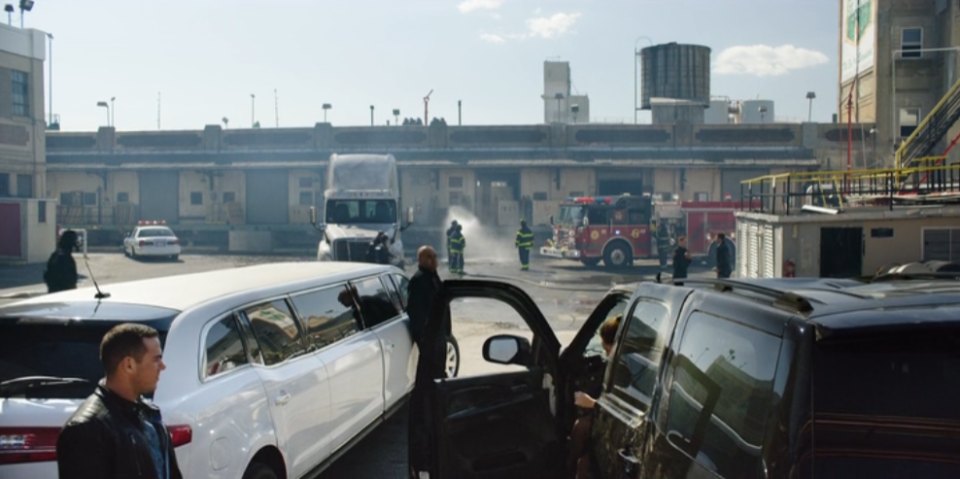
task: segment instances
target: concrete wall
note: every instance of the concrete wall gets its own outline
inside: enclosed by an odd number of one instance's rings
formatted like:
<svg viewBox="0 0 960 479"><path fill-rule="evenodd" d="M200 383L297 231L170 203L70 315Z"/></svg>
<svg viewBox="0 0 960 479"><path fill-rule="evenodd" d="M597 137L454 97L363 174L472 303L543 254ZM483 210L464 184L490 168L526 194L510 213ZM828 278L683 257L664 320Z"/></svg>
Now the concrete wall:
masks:
<svg viewBox="0 0 960 479"><path fill-rule="evenodd" d="M310 224L310 207L314 206L322 210L322 197L324 181L323 175L317 170L298 169L291 170L289 182L290 224Z"/></svg>
<svg viewBox="0 0 960 479"><path fill-rule="evenodd" d="M27 197L41 197L45 188L45 149L44 132L46 124L45 119L44 85L45 33L34 29L20 29L0 24L0 111L0 172L9 175L8 184L4 185L10 196ZM28 116L13 115L12 104L11 74L13 70L28 74ZM20 189L18 180L21 176L26 178L30 188Z"/></svg>
<svg viewBox="0 0 960 479"><path fill-rule="evenodd" d="M446 209L454 206L458 206L470 211L476 211L476 205L479 200L477 196L476 187L476 179L474 171L469 169L446 169L439 172L439 185L437 197L437 203L438 207Z"/></svg>
<svg viewBox="0 0 960 479"><path fill-rule="evenodd" d="M189 170L179 172L179 215L181 222L203 222L206 218L207 205L211 202L210 182L208 176L200 171ZM200 197L200 204L192 204L191 199L197 192Z"/></svg>
<svg viewBox="0 0 960 479"><path fill-rule="evenodd" d="M411 169L399 171L401 190L401 204L403 208L414 207L415 224L425 224L431 222L439 208L439 195L437 185L437 177L438 173L434 170L422 169Z"/></svg>
<svg viewBox="0 0 960 479"><path fill-rule="evenodd" d="M57 202L53 199L31 199L6 198L0 200L4 204L13 204L15 209L19 208L20 226L20 253L15 256L4 256L0 259L7 261L35 263L44 263L55 249L56 241L56 222ZM44 208L45 214L41 217L39 208Z"/></svg>

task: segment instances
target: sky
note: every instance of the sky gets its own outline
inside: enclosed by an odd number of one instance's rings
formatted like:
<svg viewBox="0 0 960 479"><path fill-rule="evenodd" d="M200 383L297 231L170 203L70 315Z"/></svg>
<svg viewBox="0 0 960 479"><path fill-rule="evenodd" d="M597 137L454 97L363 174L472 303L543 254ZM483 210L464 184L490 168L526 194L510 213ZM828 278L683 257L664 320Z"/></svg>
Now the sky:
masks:
<svg viewBox="0 0 960 479"><path fill-rule="evenodd" d="M807 91L814 91L813 120L829 122L837 102L839 9L835 0L272 0L100 0L94 3L74 0L37 0L24 25L53 33L53 109L60 117L63 131L90 131L106 123L106 113L96 102L115 98L115 126L121 131L157 129L159 96L161 129L196 129L228 119L228 127L251 126L251 94L255 95L255 118L264 127L305 127L323 120L322 104L331 103L328 120L336 126L370 125L370 105L374 105L375 123L393 122L392 109L400 109L400 117L423 116L423 98L431 89L430 114L456 123L458 100L462 101L463 124L542 124L543 61L564 60L571 63L574 92L590 96L591 122L633 123L634 49L669 42L709 45L712 65L711 95L740 99L773 99L779 121L805 121L808 113ZM649 122L649 112L642 113L640 122Z"/></svg>

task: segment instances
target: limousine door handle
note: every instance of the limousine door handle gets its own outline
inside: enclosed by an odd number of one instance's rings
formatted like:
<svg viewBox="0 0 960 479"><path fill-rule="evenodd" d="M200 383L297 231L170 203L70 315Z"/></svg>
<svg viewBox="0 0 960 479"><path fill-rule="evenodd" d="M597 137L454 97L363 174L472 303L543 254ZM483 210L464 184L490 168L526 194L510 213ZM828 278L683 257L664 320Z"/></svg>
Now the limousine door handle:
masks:
<svg viewBox="0 0 960 479"><path fill-rule="evenodd" d="M291 399L291 395L285 391L280 391L280 393L275 399L275 404L278 406L282 406L288 403Z"/></svg>

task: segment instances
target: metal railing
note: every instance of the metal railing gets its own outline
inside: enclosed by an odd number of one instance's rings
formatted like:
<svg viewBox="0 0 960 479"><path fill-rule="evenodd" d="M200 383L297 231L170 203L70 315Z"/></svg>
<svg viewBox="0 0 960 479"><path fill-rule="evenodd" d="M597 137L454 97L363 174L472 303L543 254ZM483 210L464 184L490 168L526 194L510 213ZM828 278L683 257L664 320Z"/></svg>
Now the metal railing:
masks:
<svg viewBox="0 0 960 479"><path fill-rule="evenodd" d="M942 165L943 157L928 157L919 162L927 165L908 168L870 169L866 170L797 172L763 176L741 181L741 208L753 211L786 214L799 213L806 205L840 211L848 208L885 206L891 209L898 204L918 204L940 202L960 203L960 164Z"/></svg>
<svg viewBox="0 0 960 479"><path fill-rule="evenodd" d="M928 156L953 125L960 119L960 80L958 80L930 111L911 134L900 145L895 154L895 168L913 168L919 160Z"/></svg>

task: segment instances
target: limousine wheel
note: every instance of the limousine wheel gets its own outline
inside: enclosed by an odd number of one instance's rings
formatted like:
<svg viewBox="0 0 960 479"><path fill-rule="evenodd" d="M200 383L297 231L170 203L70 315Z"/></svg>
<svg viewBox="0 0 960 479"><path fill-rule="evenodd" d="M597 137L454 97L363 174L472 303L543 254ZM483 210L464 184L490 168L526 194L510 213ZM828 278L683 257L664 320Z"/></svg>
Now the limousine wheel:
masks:
<svg viewBox="0 0 960 479"><path fill-rule="evenodd" d="M258 462L252 462L244 473L241 479L278 479L278 475L272 468L265 464Z"/></svg>
<svg viewBox="0 0 960 479"><path fill-rule="evenodd" d="M460 363L460 354L458 342L455 337L451 336L447 338L446 356L445 369L447 378L453 378L458 375Z"/></svg>

